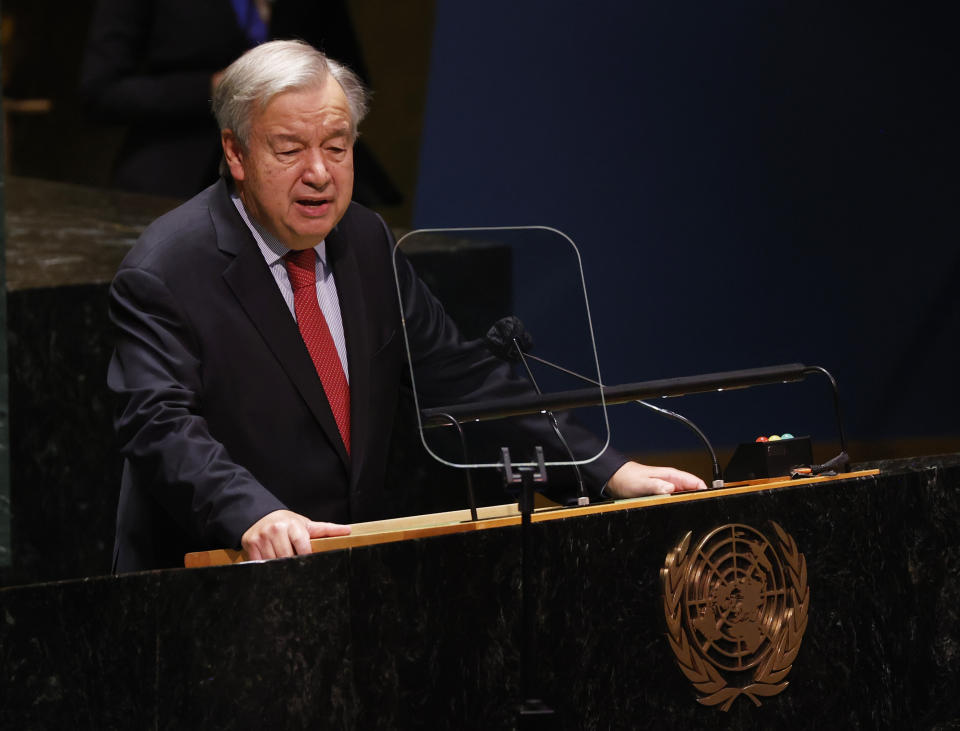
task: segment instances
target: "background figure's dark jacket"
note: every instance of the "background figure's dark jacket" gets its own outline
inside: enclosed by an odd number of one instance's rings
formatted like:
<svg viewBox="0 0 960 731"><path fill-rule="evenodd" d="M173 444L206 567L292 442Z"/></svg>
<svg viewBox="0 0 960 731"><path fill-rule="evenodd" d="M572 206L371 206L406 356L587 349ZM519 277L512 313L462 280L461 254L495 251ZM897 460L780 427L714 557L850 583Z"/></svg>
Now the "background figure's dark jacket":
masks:
<svg viewBox="0 0 960 731"><path fill-rule="evenodd" d="M221 151L219 131L211 113L211 78L254 45L239 25L230 0L99 0L91 24L80 76L80 92L88 111L103 121L127 126L127 133L114 167L112 185L125 190L189 198L216 180ZM342 0L318 3L313 0L277 0L272 6L270 38L300 38L347 64L365 78L366 74L346 3ZM372 166L364 147L357 155L367 167Z"/></svg>
<svg viewBox="0 0 960 731"><path fill-rule="evenodd" d="M110 290L110 310L118 338L107 381L119 398L116 426L124 463L114 560L117 571L182 565L184 552L221 547L238 547L242 532L267 513L284 507L318 520L348 523L387 517L394 508L384 487L387 458L398 395L407 370L393 265L393 238L381 218L354 203L327 240L327 253L337 283L347 347L351 389L351 456L346 454L321 385L297 327L256 244L229 197L228 187L222 180L151 225L122 263ZM403 258L399 259L399 280L423 406L526 392L529 388L477 341L463 341L452 322ZM611 450L585 470L593 487L598 489L625 460ZM596 440L581 429L570 427L575 451L585 456L596 451Z"/></svg>

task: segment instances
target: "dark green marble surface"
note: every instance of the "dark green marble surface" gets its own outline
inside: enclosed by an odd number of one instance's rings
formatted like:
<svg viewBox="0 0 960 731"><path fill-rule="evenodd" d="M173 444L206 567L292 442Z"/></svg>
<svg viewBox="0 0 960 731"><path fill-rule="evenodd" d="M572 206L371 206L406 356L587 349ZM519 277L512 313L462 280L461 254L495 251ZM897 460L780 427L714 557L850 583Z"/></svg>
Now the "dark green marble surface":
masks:
<svg viewBox="0 0 960 731"><path fill-rule="evenodd" d="M149 223L178 204L178 200L49 181L14 177L7 179L6 202L6 239L7 291L110 282L123 257Z"/></svg>
<svg viewBox="0 0 960 731"><path fill-rule="evenodd" d="M0 572L10 566L12 558L11 548L10 482L9 473L9 418L6 319L6 297L0 299ZM5 202L6 197L5 172L0 169L0 282L6 282L6 271L4 254L6 247ZM0 146L4 143L2 130L0 130Z"/></svg>
<svg viewBox="0 0 960 731"><path fill-rule="evenodd" d="M948 728L960 723L960 511L960 456L883 463L881 476L585 516L535 525L539 688L557 712L558 728L802 728ZM0 728L80 728L511 728L520 696L520 529L511 527L256 564L96 578L0 590ZM782 695L763 699L760 708L740 697L727 712L697 704L694 689L676 666L665 635L659 572L666 554L688 530L696 534L730 522L763 528L773 519L794 537L807 562L811 602L808 627Z"/></svg>
<svg viewBox="0 0 960 731"><path fill-rule="evenodd" d="M148 223L177 204L174 200L47 181L8 177L5 182L5 257L7 294L2 303L7 333L0 346L0 360L10 368L0 368L0 437L5 437L9 412L9 438L0 438L0 585L20 584L105 573L109 570L119 471L112 435L111 405L104 381L110 348L105 290L124 255Z"/></svg>

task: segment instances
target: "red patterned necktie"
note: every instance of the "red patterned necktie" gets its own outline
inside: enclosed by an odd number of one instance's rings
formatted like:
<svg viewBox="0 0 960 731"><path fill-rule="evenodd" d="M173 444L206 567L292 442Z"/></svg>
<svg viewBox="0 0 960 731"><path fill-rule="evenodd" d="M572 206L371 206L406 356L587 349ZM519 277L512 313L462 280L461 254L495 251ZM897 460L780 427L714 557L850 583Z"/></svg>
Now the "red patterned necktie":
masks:
<svg viewBox="0 0 960 731"><path fill-rule="evenodd" d="M296 318L304 342L310 354L322 384L348 454L350 450L350 392L344 371L326 320L318 304L315 274L315 252L313 248L301 251L292 251L285 256L286 267L293 290Z"/></svg>

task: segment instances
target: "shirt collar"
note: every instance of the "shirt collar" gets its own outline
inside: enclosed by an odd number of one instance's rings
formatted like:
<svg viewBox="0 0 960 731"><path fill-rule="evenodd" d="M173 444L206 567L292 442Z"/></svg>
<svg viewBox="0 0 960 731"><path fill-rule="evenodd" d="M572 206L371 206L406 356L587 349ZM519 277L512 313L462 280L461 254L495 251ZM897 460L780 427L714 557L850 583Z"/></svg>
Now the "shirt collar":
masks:
<svg viewBox="0 0 960 731"><path fill-rule="evenodd" d="M268 266L272 266L280 261L292 250L270 233L248 214L236 190L231 190L231 199L254 238ZM323 271L327 270L326 244L325 239L317 244L314 248L323 266Z"/></svg>

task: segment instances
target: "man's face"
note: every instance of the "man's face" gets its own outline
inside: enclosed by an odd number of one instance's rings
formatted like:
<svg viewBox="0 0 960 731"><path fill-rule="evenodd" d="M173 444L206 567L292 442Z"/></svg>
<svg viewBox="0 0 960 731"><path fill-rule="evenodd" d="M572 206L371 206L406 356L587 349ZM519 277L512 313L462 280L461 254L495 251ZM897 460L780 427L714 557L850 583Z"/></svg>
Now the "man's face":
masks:
<svg viewBox="0 0 960 731"><path fill-rule="evenodd" d="M295 250L311 248L324 239L345 213L351 200L354 176L351 125L347 100L339 84L329 76L323 86L313 89L277 94L264 109L254 112L247 148L243 148L231 130L223 130L222 138L225 157L247 212L283 243Z"/></svg>

